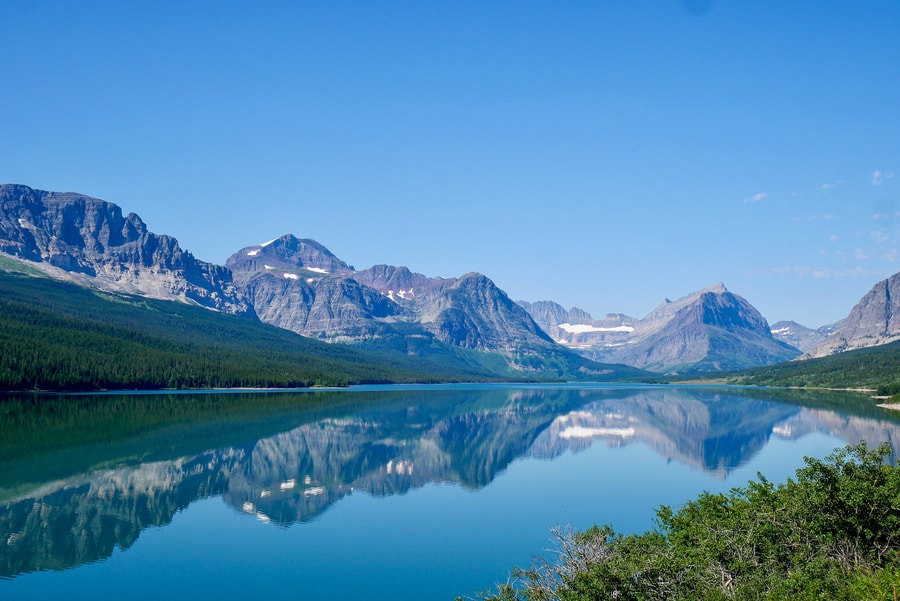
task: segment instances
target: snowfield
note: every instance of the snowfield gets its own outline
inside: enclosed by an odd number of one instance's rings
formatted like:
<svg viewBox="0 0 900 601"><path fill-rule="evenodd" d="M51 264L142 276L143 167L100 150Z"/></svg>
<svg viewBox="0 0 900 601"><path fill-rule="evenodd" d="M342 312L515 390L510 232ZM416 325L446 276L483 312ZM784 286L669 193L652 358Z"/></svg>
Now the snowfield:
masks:
<svg viewBox="0 0 900 601"><path fill-rule="evenodd" d="M634 331L634 328L630 326L619 326L608 328L598 327L586 324L574 324L564 323L558 325L559 328L571 334L577 334L593 332L618 332L629 333Z"/></svg>

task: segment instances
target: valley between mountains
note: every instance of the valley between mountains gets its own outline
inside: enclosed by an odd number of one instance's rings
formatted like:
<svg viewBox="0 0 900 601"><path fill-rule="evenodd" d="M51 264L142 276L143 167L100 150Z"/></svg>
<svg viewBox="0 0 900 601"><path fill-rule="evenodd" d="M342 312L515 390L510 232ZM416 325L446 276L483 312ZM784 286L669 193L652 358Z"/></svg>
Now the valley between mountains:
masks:
<svg viewBox="0 0 900 601"><path fill-rule="evenodd" d="M105 201L78 194L41 191L21 185L0 185L0 267L5 321L0 386L12 389L133 387L272 386L389 381L539 380L554 379L613 380L742 370L886 345L900 338L900 273L875 285L841 322L814 329L792 322L769 323L748 301L719 283L676 300L667 300L641 319L618 313L596 319L581 309L567 309L550 300L515 302L486 275L473 272L450 278L428 277L401 266L377 265L357 270L316 241L287 234L265 243L241 247L221 266L200 261L170 236L150 232L140 217ZM107 354L109 360L127 360L126 345L139 355L144 343L172 370L182 361L198 374L213 370L217 353L254 355L281 353L260 363L266 377L226 378L125 378L89 376L96 364L62 378L39 364L64 351L48 347L47 333L65 338L69 351L103 331L103 343L86 346L85 354ZM327 354L334 363L304 375L286 366L313 365ZM262 366L284 363L286 371L280 377ZM66 303L64 298L84 295L80 303ZM194 365L200 356L208 356L205 366ZM186 309L163 309L173 302ZM160 321L161 313L180 316ZM218 327L218 337L207 338Z"/></svg>

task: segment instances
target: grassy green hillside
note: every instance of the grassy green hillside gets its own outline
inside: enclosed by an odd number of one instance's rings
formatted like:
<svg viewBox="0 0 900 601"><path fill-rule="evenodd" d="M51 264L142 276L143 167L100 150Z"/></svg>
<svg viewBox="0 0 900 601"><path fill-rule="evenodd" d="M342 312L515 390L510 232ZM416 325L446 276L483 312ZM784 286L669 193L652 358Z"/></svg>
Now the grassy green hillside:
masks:
<svg viewBox="0 0 900 601"><path fill-rule="evenodd" d="M900 393L900 341L890 344L847 352L827 357L785 363L724 374L707 374L709 379L724 380L733 384L825 388L865 388L874 390L883 395L891 395Z"/></svg>

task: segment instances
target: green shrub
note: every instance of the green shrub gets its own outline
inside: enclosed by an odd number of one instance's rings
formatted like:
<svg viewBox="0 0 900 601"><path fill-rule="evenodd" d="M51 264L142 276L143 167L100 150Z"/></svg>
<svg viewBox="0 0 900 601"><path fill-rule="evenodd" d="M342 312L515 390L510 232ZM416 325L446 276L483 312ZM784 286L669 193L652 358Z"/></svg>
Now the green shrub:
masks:
<svg viewBox="0 0 900 601"><path fill-rule="evenodd" d="M893 599L895 584L900 584L900 468L886 463L892 452L887 442L873 450L864 443L839 449L824 460L806 458L806 465L785 483L775 487L762 476L726 494L704 493L676 510L662 505L657 511L657 528L642 534L621 536L608 527L590 529L584 533L558 532L556 560L538 559L531 568L515 570L512 582L482 599L536 601L550 600L581 601L613 599L617 601L762 599L779 600L827 599L832 600Z"/></svg>

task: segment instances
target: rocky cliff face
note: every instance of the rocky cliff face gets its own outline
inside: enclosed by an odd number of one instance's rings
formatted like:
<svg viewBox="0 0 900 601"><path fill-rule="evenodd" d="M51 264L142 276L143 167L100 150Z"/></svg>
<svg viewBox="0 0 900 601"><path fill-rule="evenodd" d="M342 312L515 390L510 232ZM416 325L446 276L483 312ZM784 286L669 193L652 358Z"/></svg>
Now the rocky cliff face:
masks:
<svg viewBox="0 0 900 601"><path fill-rule="evenodd" d="M557 303L552 301L539 301L532 303L524 301L518 301L518 304L530 314L536 323L546 331L549 327L553 327L563 323L567 323L569 319L569 312L564 307Z"/></svg>
<svg viewBox="0 0 900 601"><path fill-rule="evenodd" d="M596 346L612 347L629 343L637 320L624 314L609 314L603 319L595 319L587 312L577 307L567 310L557 303L550 301L540 301L532 303L521 301L517 301L533 318L542 330L558 343L569 348L581 351L587 351Z"/></svg>
<svg viewBox="0 0 900 601"><path fill-rule="evenodd" d="M85 285L160 298L186 301L230 313L252 316L252 309L237 291L228 269L197 260L192 254L182 249L173 237L151 233L136 214L123 215L119 206L79 194L46 192L18 185L1 185L0 190L0 251L31 262L40 269Z"/></svg>
<svg viewBox="0 0 900 601"><path fill-rule="evenodd" d="M529 344L552 344L552 340L540 329L522 308L517 305L487 277L475 272L463 276L434 301L423 307L420 314L424 327L442 341L472 349L490 351L511 351Z"/></svg>
<svg viewBox="0 0 900 601"><path fill-rule="evenodd" d="M854 306L845 320L822 342L807 352L804 357L822 357L845 351L885 344L900 339L900 272L878 283Z"/></svg>
<svg viewBox="0 0 900 601"><path fill-rule="evenodd" d="M675 301L667 300L640 321L621 314L610 314L603 320L594 320L582 310L565 311L540 303L531 304L532 310L537 312L540 325L560 343L597 361L624 364L660 372L691 372L741 369L791 360L801 353L795 348L774 338L766 321L759 312L743 298L729 291L720 283Z"/></svg>
<svg viewBox="0 0 900 601"><path fill-rule="evenodd" d="M333 255L329 250L314 240L299 239L291 235L286 235L263 244L247 247L232 255L226 262L226 267L233 271L235 281L242 285L256 274L271 271L289 272L296 274L303 272L310 276L322 275L347 276L353 273L353 268Z"/></svg>
<svg viewBox="0 0 900 601"><path fill-rule="evenodd" d="M383 336L430 336L444 343L480 351L507 353L525 346L555 346L533 320L487 277L473 273L457 278L431 278L402 267L379 265L357 272L316 242L285 235L269 243L245 248L231 256L226 263L262 321L324 340L356 342Z"/></svg>
<svg viewBox="0 0 900 601"><path fill-rule="evenodd" d="M296 332L302 335L333 342L353 342L376 336L390 330L389 324L393 317L403 312L387 299L349 279L332 277L296 279L288 277L292 272L261 272L248 281L241 289L252 302L258 316L263 322Z"/></svg>
<svg viewBox="0 0 900 601"><path fill-rule="evenodd" d="M782 362L796 357L800 351L773 338L766 320L743 298L729 292L720 284L676 301L664 304L645 319L639 331L646 332L645 337L620 351L623 358L657 371L699 371L734 370Z"/></svg>
<svg viewBox="0 0 900 601"><path fill-rule="evenodd" d="M241 291L251 303L261 321L305 335L334 342L350 342L364 339L384 333L389 322L403 314L402 308L378 292L360 284L352 278L353 269L315 241L298 239L290 234L265 244L245 248L231 256L226 263Z"/></svg>
<svg viewBox="0 0 900 601"><path fill-rule="evenodd" d="M450 278L428 277L411 271L405 267L398 267L380 264L354 274L352 279L376 291L401 305L411 306L428 304L439 297L449 288L456 284L458 278Z"/></svg>
<svg viewBox="0 0 900 601"><path fill-rule="evenodd" d="M124 215L117 205L78 194L45 192L14 184L0 186L0 251L27 262L48 274L100 289L196 303L220 311L248 316L304 335L334 342L368 342L382 340L429 339L474 350L510 354L526 349L533 354L566 352L551 342L529 316L483 275L469 274L460 278L430 278L403 267L380 265L358 272L316 241L286 235L266 243L245 248L234 254L224 267L198 261L172 237L151 233L136 214Z"/></svg>
<svg viewBox="0 0 900 601"><path fill-rule="evenodd" d="M842 321L815 329L808 328L793 321L780 321L771 325L772 335L777 339L790 345L805 353L825 341L843 322Z"/></svg>

